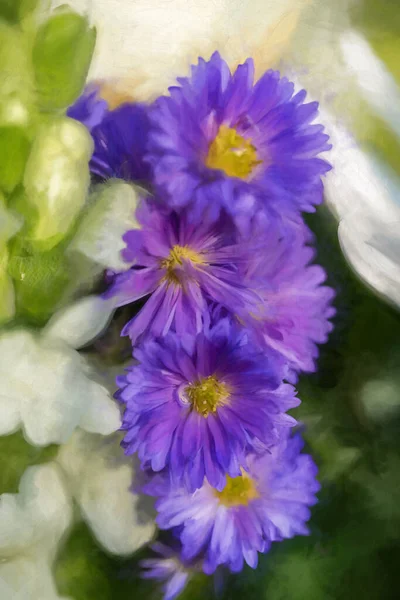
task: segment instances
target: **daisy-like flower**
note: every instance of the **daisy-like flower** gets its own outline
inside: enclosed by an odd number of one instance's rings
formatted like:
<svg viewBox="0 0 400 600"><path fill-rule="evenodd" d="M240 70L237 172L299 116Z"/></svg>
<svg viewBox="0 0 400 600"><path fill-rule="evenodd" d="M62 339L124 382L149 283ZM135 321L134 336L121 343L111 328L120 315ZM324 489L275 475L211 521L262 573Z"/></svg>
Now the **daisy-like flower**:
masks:
<svg viewBox="0 0 400 600"><path fill-rule="evenodd" d="M178 78L179 86L169 88L170 96L158 98L151 112L152 129L149 135L149 154L147 159L151 165L156 185L168 194L169 203L179 208L194 203L193 210L224 208L234 215L252 212L258 207L273 206L280 211L312 211L322 200L321 176L331 168L326 161L318 157L319 153L330 149L327 135L323 133L323 125L311 124L318 112L318 102L304 103L306 93L304 89L294 95L294 84L270 69L253 86L254 66L250 58L232 74L226 63L216 51L208 62L200 58L197 66L193 66L190 78Z"/></svg>
<svg viewBox="0 0 400 600"><path fill-rule="evenodd" d="M298 372L314 372L316 367L315 362L318 355L318 344L325 343L333 326L329 319L334 316L335 310L331 304L334 294L333 288L323 285L327 275L320 265L310 264L316 252L309 244L314 240L311 231L302 223L292 223L286 222L282 231L275 228L263 228L260 234L263 241L259 243L263 251L256 255L246 277L253 280L262 300L257 317L251 325L257 337L279 352L286 358L290 365L289 380L295 382Z"/></svg>
<svg viewBox="0 0 400 600"><path fill-rule="evenodd" d="M189 565L184 563L180 558L179 553L172 548L161 543L156 542L150 548L160 556L157 558L146 559L140 562L143 568L142 575L143 579L155 579L164 582L163 589L163 600L175 600L186 586L191 576L193 569Z"/></svg>
<svg viewBox="0 0 400 600"><path fill-rule="evenodd" d="M261 349L249 341L246 331L228 318L221 318L215 325L196 335L178 335L172 332L160 339L145 339L133 354L139 362L127 369L127 373L117 378L117 398L126 405L122 427L126 432L122 445L128 455L137 451L143 467L159 471L168 466L172 483L185 485L192 491L202 486L205 477L213 487L222 490L226 483L226 474L236 478L246 466L246 453L250 450L266 449L278 439L278 426L291 427L297 422L284 412L300 403L292 386L282 383L287 363L274 351Z"/></svg>
<svg viewBox="0 0 400 600"><path fill-rule="evenodd" d="M73 522L73 505L60 470L53 462L27 468L21 479L18 494L1 494L0 499L0 596L2 600L68 600L58 594L53 574L53 568L59 547Z"/></svg>
<svg viewBox="0 0 400 600"><path fill-rule="evenodd" d="M180 334L201 330L207 311L207 301L211 300L221 304L240 317L246 318L252 307L255 312L260 298L244 284L238 266L250 260L251 253L248 243L238 241L236 231L229 219L223 216L216 223L204 217L201 223L193 224L185 213L166 212L145 200L137 210L136 217L142 228L129 231L124 236L127 247L122 254L124 259L133 266L127 271L116 275L106 297L118 296L115 301L120 305L128 304L151 294L145 305L135 318L128 322L122 333L130 336L133 342L145 331L157 336L165 335L171 327Z"/></svg>
<svg viewBox="0 0 400 600"><path fill-rule="evenodd" d="M150 175L148 165L143 161L149 128L148 109L142 104L126 103L108 112L99 125L91 131L94 142L94 151L89 165L91 172L104 179L114 177L130 181L146 184Z"/></svg>
<svg viewBox="0 0 400 600"><path fill-rule="evenodd" d="M93 84L88 86L83 94L68 110L67 115L83 123L90 130L94 143L94 150L89 165L91 173L103 179L117 178L140 183L147 184L150 176L149 166L143 161L147 141L149 126L148 109L144 104L134 103L126 101L114 109L109 111L107 102L101 98L101 91L100 86Z"/></svg>
<svg viewBox="0 0 400 600"><path fill-rule="evenodd" d="M303 443L300 436L289 437L284 433L280 443L261 455L249 455L247 465L248 471L227 480L225 487L220 492L206 483L192 494L183 488L172 487L162 475L156 475L145 487L145 492L160 497L155 504L158 511L157 523L161 529L177 528L182 545L182 559L189 561L200 555L204 560L203 569L209 575L222 563L236 573L242 569L244 560L252 569L257 566L258 552L268 552L272 542L300 535L307 535L309 531L306 524L310 517L309 507L316 503L315 495L320 486L316 479L317 469L311 457L300 453Z"/></svg>
<svg viewBox="0 0 400 600"><path fill-rule="evenodd" d="M100 91L98 86L94 84L89 84L85 89L81 96L77 99L73 105L68 108L67 112L67 116L81 122L90 130L96 127L103 119L108 109L108 105L106 101L100 97Z"/></svg>

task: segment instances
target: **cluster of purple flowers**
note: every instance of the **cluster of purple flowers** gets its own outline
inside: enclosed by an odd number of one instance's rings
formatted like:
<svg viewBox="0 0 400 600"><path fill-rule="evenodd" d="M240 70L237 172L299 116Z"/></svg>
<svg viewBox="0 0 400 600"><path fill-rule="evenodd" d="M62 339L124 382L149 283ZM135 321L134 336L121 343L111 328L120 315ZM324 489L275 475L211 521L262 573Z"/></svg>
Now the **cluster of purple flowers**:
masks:
<svg viewBox="0 0 400 600"><path fill-rule="evenodd" d="M118 380L117 398L125 407L122 429L125 433L122 444L126 454L138 453L145 476L141 490L156 497L158 527L173 531L178 550L158 545L162 558L146 560L147 576L166 580L165 599L174 598L185 585L191 570L201 569L209 575L222 565L237 573L245 563L256 568L258 553L267 552L273 542L308 532L307 522L319 488L314 460L302 452L301 436L290 434L296 420L286 412L299 404L294 386L300 373L315 371L319 344L326 342L331 326L333 290L324 285L325 271L313 262L312 235L302 219L301 211L313 211L322 200L321 177L331 166L317 155L330 148L323 126L312 123L317 113L317 102L305 103L305 90L294 93L294 85L276 71L268 71L254 84L253 60L249 59L232 73L217 52L207 62L200 58L189 78L179 78L176 86L149 106L128 103L109 111L93 87L70 110L70 115L85 122L93 135L94 151L90 164L93 174L103 179L119 177L139 184L145 189L136 216L142 228L125 232L124 272L114 273L106 295L115 297L120 306L147 299L139 311L121 331L132 339L134 362Z"/></svg>

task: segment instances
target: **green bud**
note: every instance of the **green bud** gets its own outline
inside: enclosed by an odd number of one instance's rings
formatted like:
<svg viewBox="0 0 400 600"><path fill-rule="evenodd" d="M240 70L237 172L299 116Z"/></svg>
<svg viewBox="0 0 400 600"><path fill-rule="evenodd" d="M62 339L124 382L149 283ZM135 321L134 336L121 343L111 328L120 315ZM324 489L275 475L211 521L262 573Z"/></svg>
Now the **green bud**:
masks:
<svg viewBox="0 0 400 600"><path fill-rule="evenodd" d="M49 316L53 313L63 296L70 278L70 272L64 249L60 246L48 252L32 253L30 248L24 246L22 242L13 244L13 249L9 259L8 270L9 275L13 278L15 286L17 314L28 318L38 324L45 322Z"/></svg>
<svg viewBox="0 0 400 600"><path fill-rule="evenodd" d="M74 12L67 7L61 7L38 29L33 49L33 61L40 104L46 110L51 110L64 108L71 104L79 95L85 83L94 48L96 36L96 29L89 27L87 18Z"/></svg>
<svg viewBox="0 0 400 600"><path fill-rule="evenodd" d="M19 127L0 127L0 187L7 192L12 192L16 185L21 181L29 150L30 143L23 128Z"/></svg>
<svg viewBox="0 0 400 600"><path fill-rule="evenodd" d="M1 324L12 319L15 313L15 301L13 281L7 272L8 254L6 247L0 249L0 324Z"/></svg>
<svg viewBox="0 0 400 600"><path fill-rule="evenodd" d="M5 246L8 240L13 237L22 226L22 218L14 212L7 210L4 199L0 191L0 253L2 253Z"/></svg>
<svg viewBox="0 0 400 600"><path fill-rule="evenodd" d="M30 55L29 40L18 28L11 26L0 20L0 126L8 126L12 125L25 127L31 123L35 102L34 81Z"/></svg>
<svg viewBox="0 0 400 600"><path fill-rule="evenodd" d="M42 126L33 144L26 168L24 179L24 185L28 203L36 210L36 221L31 230L31 241L39 243L41 249L49 249L55 246L66 234L84 204L90 180L88 165L93 149L93 143L89 133L83 125L71 119L64 117L60 117Z"/></svg>

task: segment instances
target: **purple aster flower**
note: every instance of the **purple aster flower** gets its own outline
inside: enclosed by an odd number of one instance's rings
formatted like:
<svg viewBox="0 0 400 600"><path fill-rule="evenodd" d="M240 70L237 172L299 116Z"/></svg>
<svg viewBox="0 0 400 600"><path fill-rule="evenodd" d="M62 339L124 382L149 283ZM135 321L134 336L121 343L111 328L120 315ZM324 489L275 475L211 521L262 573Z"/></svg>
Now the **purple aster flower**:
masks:
<svg viewBox="0 0 400 600"><path fill-rule="evenodd" d="M262 455L249 455L247 469L239 476L229 478L221 492L206 483L192 494L185 489L170 486L166 477L156 474L144 488L144 492L161 497L155 502L158 513L157 522L161 529L176 528L181 540L183 560L192 560L199 555L204 559L203 570L209 574L222 564L228 566L232 572L241 571L244 560L252 569L257 566L258 552L267 552L272 542L299 535L309 535L309 530L306 524L310 517L309 507L316 503L315 493L321 488L316 479L317 469L311 457L300 453L303 443L300 436L289 437L283 434L281 442Z"/></svg>
<svg viewBox="0 0 400 600"><path fill-rule="evenodd" d="M100 94L99 86L94 84L89 84L81 95L72 106L69 107L67 111L67 116L83 123L90 131L100 123L108 110L108 105L106 101L100 97L99 92Z"/></svg>
<svg viewBox="0 0 400 600"><path fill-rule="evenodd" d="M315 361L318 356L318 344L325 343L333 325L329 320L336 312L331 304L335 291L323 284L327 275L320 265L310 264L315 254L315 250L309 246L313 239L312 233L303 223L286 222L281 232L277 227L264 228L260 235L263 240L258 243L263 249L262 253L254 254L254 259L246 275L247 279L254 280L254 284L262 299L257 316L252 325L257 337L279 352L288 360L290 367L289 381L296 381L296 372L315 372Z"/></svg>
<svg viewBox="0 0 400 600"><path fill-rule="evenodd" d="M322 176L331 166L317 155L331 148L322 125L311 124L318 112L318 102L304 103L306 93L304 89L294 95L294 84L270 69L253 85L254 66L250 58L232 74L224 61L216 51L208 62L200 58L198 64L192 67L190 78L178 78L179 85L169 88L170 96L158 98L151 112L152 128L149 137L149 153L147 159L152 166L155 183L168 195L171 206L181 207L194 202L193 210L211 206L216 210L222 207L234 215L254 212L257 206L273 206L280 211L313 211L315 205L322 201Z"/></svg>
<svg viewBox="0 0 400 600"><path fill-rule="evenodd" d="M161 557L142 560L140 564L146 570L142 572L142 577L146 579L154 579L165 582L163 588L163 600L174 600L183 590L186 586L190 578L193 571L192 567L182 561L177 551L161 543L154 543L151 548Z"/></svg>
<svg viewBox="0 0 400 600"><path fill-rule="evenodd" d="M94 142L94 152L89 165L91 172L105 179L114 177L147 185L150 175L149 166L143 161L149 128L148 109L145 105L136 103L126 103L107 113L99 125L92 130L92 135Z"/></svg>
<svg viewBox="0 0 400 600"><path fill-rule="evenodd" d="M146 339L135 349L134 356L140 362L129 367L126 374L117 378L117 398L126 405L122 427L126 432L122 444L127 455L137 451L143 467L158 471L168 467L172 482L185 484L192 491L202 486L205 477L213 487L222 490L226 482L226 474L236 478L246 466L246 455L249 450L264 450L277 441L278 427L292 427L297 422L284 412L300 403L291 385L281 383L286 371L286 362L273 350L263 349L251 343L244 328L239 327L230 318L222 318L213 326L196 335L170 333L162 339Z"/></svg>
<svg viewBox="0 0 400 600"><path fill-rule="evenodd" d="M185 211L180 214L165 212L149 202L144 201L137 211L137 218L143 229L128 231L124 237L127 247L123 252L124 259L133 266L127 271L117 274L106 296L118 295L119 305L127 304L151 294L142 310L123 329L123 335L129 334L133 342L144 332L150 332L155 336L165 335L171 327L181 334L192 331L200 331L207 316L208 300L220 303L232 312L245 319L251 310L256 311L260 300L257 294L248 289L239 270L239 265L249 260L252 255L249 243L238 240L236 231L229 219L222 217L215 223L205 217L198 225L190 221Z"/></svg>
<svg viewBox="0 0 400 600"><path fill-rule="evenodd" d="M143 104L125 102L113 110L108 110L107 102L99 97L100 87L93 84L88 86L83 94L67 112L68 116L82 122L91 132L94 143L94 151L89 166L92 173L103 179L118 178L147 185L150 175L149 166L143 161L148 135L149 127L148 108Z"/></svg>

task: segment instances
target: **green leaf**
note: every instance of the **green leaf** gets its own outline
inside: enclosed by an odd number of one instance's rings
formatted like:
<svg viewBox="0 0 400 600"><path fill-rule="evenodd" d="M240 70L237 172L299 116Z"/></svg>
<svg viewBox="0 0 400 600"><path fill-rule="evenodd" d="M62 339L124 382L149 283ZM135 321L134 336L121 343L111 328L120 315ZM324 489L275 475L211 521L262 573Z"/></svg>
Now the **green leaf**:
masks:
<svg viewBox="0 0 400 600"><path fill-rule="evenodd" d="M55 577L59 593L78 600L114 600L118 598L150 598L150 591L157 587L157 583L140 580L138 562L134 563L131 556L127 559L113 558L103 552L85 525L81 523L75 527L65 545L58 556L55 567Z"/></svg>
<svg viewBox="0 0 400 600"><path fill-rule="evenodd" d="M65 256L65 248L57 247L48 252L32 253L19 242L14 244L9 261L8 271L15 283L17 314L25 317L38 324L44 323L52 313L64 294L70 278L69 265Z"/></svg>
<svg viewBox="0 0 400 600"><path fill-rule="evenodd" d="M85 17L74 12L65 6L56 12L39 28L33 48L33 61L40 104L46 110L51 110L65 108L77 98L83 87L86 79L94 48L96 36L95 28L89 27L88 21Z"/></svg>
<svg viewBox="0 0 400 600"><path fill-rule="evenodd" d="M0 127L0 187L8 193L12 192L16 185L21 181L29 150L30 143L24 129L17 127Z"/></svg>

